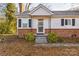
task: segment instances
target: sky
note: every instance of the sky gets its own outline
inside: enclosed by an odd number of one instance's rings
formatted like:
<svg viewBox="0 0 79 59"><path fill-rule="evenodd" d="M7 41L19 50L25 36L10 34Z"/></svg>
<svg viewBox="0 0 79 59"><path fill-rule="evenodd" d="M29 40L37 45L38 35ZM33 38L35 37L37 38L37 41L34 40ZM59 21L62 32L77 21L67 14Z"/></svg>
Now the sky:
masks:
<svg viewBox="0 0 79 59"><path fill-rule="evenodd" d="M75 7L79 6L79 3L44 3L45 7L46 5L50 10L55 11L68 10ZM38 5L39 4L41 3L32 3L31 7L29 8L32 9ZM18 7L18 4L16 4L17 6ZM24 5L26 5L25 2ZM43 4L43 3L42 2L42 4ZM18 9L18 10L19 10L20 9Z"/></svg>
<svg viewBox="0 0 79 59"><path fill-rule="evenodd" d="M68 10L70 9L78 6L79 8L79 3L41 3L42 4L43 4L48 8L53 11L57 11ZM39 3L32 3L31 7L29 8L32 9L38 5L39 4L41 4ZM4 6L5 7L6 4L4 3L0 3L0 6L3 6L1 7L0 8L0 13L1 11L1 10ZM15 3L18 10L19 13L19 8L18 3ZM22 3L25 5L26 5L26 3Z"/></svg>
<svg viewBox="0 0 79 59"><path fill-rule="evenodd" d="M48 4L43 4L46 5L50 10L54 11L52 10L66 10L70 8L70 4L60 3L52 3Z"/></svg>

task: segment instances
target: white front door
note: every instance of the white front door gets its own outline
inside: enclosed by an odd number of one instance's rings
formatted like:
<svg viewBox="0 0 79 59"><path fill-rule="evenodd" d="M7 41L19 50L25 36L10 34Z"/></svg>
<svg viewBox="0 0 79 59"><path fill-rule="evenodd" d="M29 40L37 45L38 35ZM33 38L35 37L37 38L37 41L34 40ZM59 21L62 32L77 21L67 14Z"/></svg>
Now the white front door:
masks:
<svg viewBox="0 0 79 59"><path fill-rule="evenodd" d="M44 26L43 19L38 19L38 24L37 33L44 33Z"/></svg>

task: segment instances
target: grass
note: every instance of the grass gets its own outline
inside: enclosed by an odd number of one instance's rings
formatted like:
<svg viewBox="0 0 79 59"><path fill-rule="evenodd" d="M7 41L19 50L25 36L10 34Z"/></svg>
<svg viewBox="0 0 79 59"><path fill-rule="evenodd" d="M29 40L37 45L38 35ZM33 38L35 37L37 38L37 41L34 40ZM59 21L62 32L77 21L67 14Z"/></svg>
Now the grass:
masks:
<svg viewBox="0 0 79 59"><path fill-rule="evenodd" d="M0 23L5 22L7 20L3 19L0 19Z"/></svg>
<svg viewBox="0 0 79 59"><path fill-rule="evenodd" d="M58 40L58 42L63 43L79 43L79 38L71 38L73 37L69 38L59 37Z"/></svg>
<svg viewBox="0 0 79 59"><path fill-rule="evenodd" d="M25 41L27 40L21 39L10 39L3 42L0 42L0 55L1 55L5 56L3 55L7 56L5 55L13 56L19 56L17 55L22 56L22 55L27 56L43 56L41 55L47 56L54 55L58 56L63 55L79 55L79 47L38 47L40 46L36 47L34 45L35 43Z"/></svg>

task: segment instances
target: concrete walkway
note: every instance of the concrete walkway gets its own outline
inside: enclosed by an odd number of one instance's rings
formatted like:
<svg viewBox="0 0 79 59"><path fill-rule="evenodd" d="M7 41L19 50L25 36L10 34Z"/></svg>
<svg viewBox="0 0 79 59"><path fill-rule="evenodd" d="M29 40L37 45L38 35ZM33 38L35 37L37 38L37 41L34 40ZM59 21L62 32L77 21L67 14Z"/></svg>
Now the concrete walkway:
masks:
<svg viewBox="0 0 79 59"><path fill-rule="evenodd" d="M33 46L38 47L79 47L79 43L54 43L50 44L36 44Z"/></svg>

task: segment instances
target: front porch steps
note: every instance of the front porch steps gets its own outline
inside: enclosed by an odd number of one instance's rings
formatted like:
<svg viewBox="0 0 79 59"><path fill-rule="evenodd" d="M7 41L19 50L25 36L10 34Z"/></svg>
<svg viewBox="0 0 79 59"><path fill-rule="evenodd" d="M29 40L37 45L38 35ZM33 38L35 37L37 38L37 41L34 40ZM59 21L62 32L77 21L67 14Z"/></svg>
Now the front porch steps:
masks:
<svg viewBox="0 0 79 59"><path fill-rule="evenodd" d="M47 36L43 34L37 34L36 36L35 43L48 43L47 40Z"/></svg>

